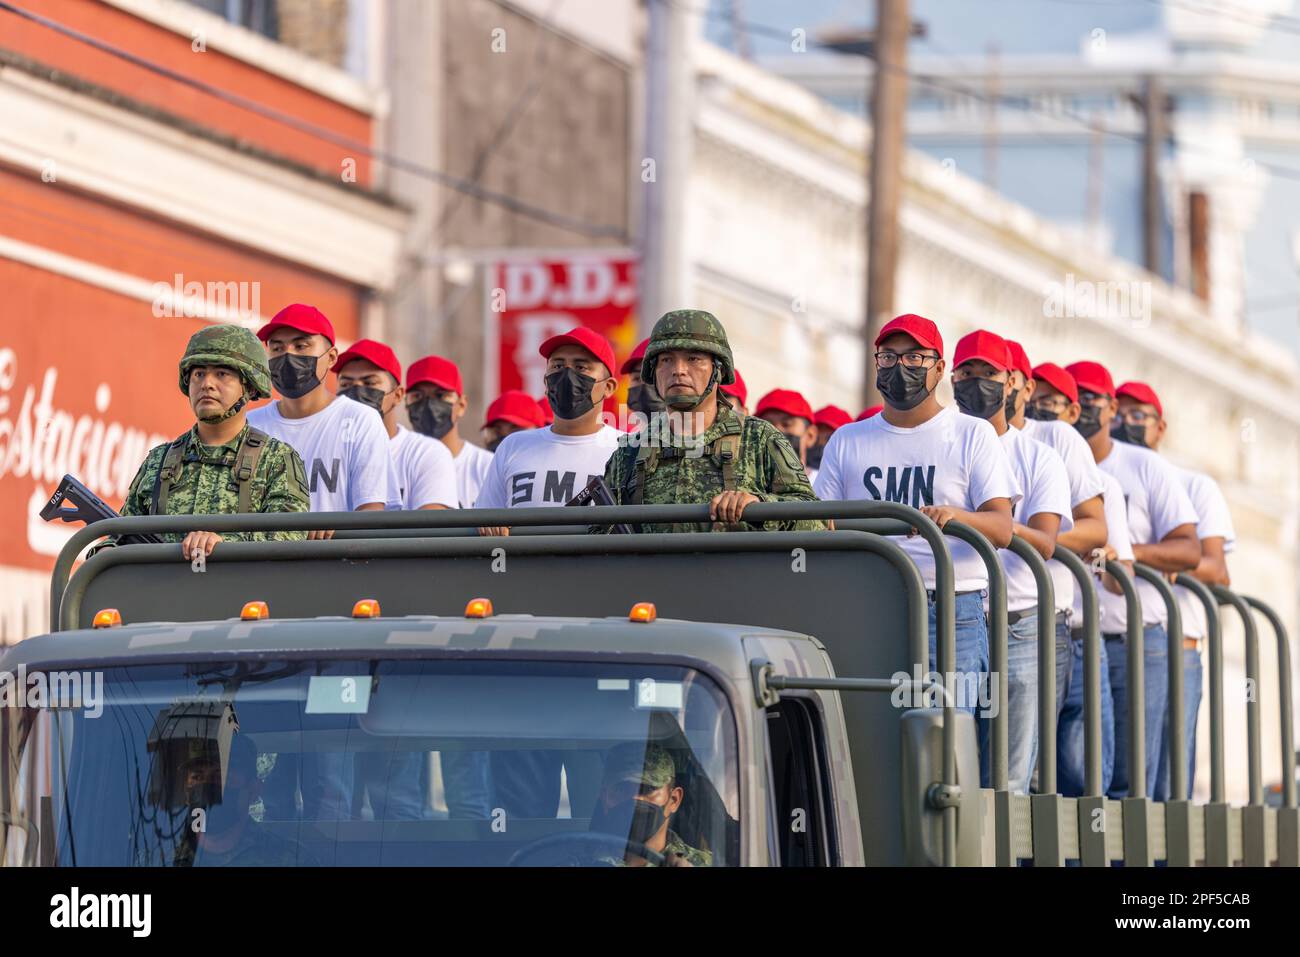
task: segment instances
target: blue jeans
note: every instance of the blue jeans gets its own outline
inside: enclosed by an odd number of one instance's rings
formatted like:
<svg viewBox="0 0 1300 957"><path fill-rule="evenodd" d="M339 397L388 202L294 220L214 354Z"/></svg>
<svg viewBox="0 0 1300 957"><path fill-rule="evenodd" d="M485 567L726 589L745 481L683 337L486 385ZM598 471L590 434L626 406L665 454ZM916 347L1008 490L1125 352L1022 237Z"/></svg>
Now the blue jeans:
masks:
<svg viewBox="0 0 1300 957"><path fill-rule="evenodd" d="M989 660L989 642L983 603L985 592L971 592L956 596L954 613L955 623L955 680L943 675L945 682L953 692L956 706L972 714L978 710L980 689L987 676ZM931 600L928 607L929 653L929 666L932 671L938 672L936 645L936 606Z"/></svg>
<svg viewBox="0 0 1300 957"><path fill-rule="evenodd" d="M1075 797L1085 794L1086 778L1085 769L1084 672L1084 641L1080 632L1070 638L1070 668L1062 680L1062 672L1058 667L1058 701L1062 703L1058 716L1057 740L1058 756L1058 788L1061 795ZM1106 640L1100 641L1100 703L1102 794L1107 793L1112 776L1115 751L1115 737L1112 693L1110 684ZM1058 643L1058 665L1060 660Z"/></svg>
<svg viewBox="0 0 1300 957"><path fill-rule="evenodd" d="M440 759L445 799L450 819L488 819L491 815L491 797L490 752L460 751L443 750L440 754Z"/></svg>
<svg viewBox="0 0 1300 957"><path fill-rule="evenodd" d="M1144 696L1144 713L1145 783L1147 796L1155 795L1161 756L1161 743L1164 732L1164 716L1167 709L1168 674L1167 669L1167 633L1163 626L1155 624L1143 628ZM1114 773L1107 794L1113 799L1125 797L1129 793L1128 740L1128 696L1127 653L1123 636L1106 635L1111 686L1114 702L1115 728L1114 732L1115 748Z"/></svg>
<svg viewBox="0 0 1300 957"><path fill-rule="evenodd" d="M1037 614L1031 614L1008 626L1006 677L1008 737L1008 788L1011 792L1027 794L1037 752L1038 663ZM984 788L992 786L991 753L992 720L982 716L978 718L981 761L981 783ZM990 696L997 690L990 678Z"/></svg>
<svg viewBox="0 0 1300 957"><path fill-rule="evenodd" d="M1195 778L1196 744L1196 726L1202 691L1203 670L1200 649L1183 648L1183 678L1184 730L1186 742L1187 774L1187 798L1191 799ZM1168 740L1168 717L1166 713L1164 737L1162 741L1162 756L1154 796L1159 800L1169 800L1169 766L1171 758Z"/></svg>

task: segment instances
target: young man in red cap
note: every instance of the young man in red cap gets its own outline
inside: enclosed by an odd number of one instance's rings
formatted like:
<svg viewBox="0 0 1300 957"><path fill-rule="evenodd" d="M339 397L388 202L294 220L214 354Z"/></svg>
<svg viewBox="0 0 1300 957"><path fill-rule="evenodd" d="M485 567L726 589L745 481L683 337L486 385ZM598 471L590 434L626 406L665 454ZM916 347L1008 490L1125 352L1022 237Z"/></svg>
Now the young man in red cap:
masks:
<svg viewBox="0 0 1300 957"><path fill-rule="evenodd" d="M986 422L940 405L934 394L945 373L942 339L933 321L910 313L889 321L876 339L877 387L885 400L885 410L875 417L839 428L827 444L814 491L823 500L873 499L900 502L916 507L941 526L954 519L974 527L1000 549L1009 545L1013 530L1012 505L1021 492L995 430ZM988 670L988 638L983 606L989 579L982 560L969 545L950 539L949 546L956 575L956 675L944 676L945 683L959 680L958 705L974 713L978 699L978 688ZM899 542L919 568L930 592L929 617L931 669L935 668L935 560L926 540L915 535Z"/></svg>
<svg viewBox="0 0 1300 957"><path fill-rule="evenodd" d="M538 350L547 361L545 380L548 400L556 418L549 427L507 434L498 447L475 506L481 508L564 506L596 476L600 476L622 433L601 421L603 402L617 390L613 349L603 336L580 325L563 334L548 338Z"/></svg>
<svg viewBox="0 0 1300 957"><path fill-rule="evenodd" d="M1069 531L1073 524L1068 477L1063 461L1050 447L1009 426L1007 420L1008 400L1014 397L1012 355L1005 341L992 332L977 330L960 339L954 353L953 389L961 413L989 421L1010 461L1023 497L1013 504L1014 531L1048 560L1054 555L1059 531ZM1038 598L1035 576L1022 558L1008 551L999 552L1005 575L1008 622L1008 647L1005 678L1008 713L1008 789L1027 794L1038 748ZM991 784L989 721L980 719L981 775L984 787Z"/></svg>
<svg viewBox="0 0 1300 957"><path fill-rule="evenodd" d="M630 430L646 427L655 413L662 413L667 407L655 390L653 383L646 383L641 378L641 367L649 341L648 337L639 343L620 369L620 374L628 376L629 382L627 397L627 408L640 419L635 420L630 415L628 423Z"/></svg>
<svg viewBox="0 0 1300 957"><path fill-rule="evenodd" d="M397 422L397 414L405 394L401 377L401 366L391 348L372 339L360 339L342 354L333 369L337 375L338 394L374 408L379 414L389 438L389 446L398 480L401 507L405 509L441 509L458 507L455 469L450 451L443 443L405 428Z"/></svg>
<svg viewBox="0 0 1300 957"><path fill-rule="evenodd" d="M1049 422L1040 420L1030 405L1036 387L1035 372L1023 347L1012 340L1006 340L1011 359L1012 393L1007 406L1008 421L1011 426L1053 449L1063 462L1067 474L1074 527L1059 533L1056 543L1091 561L1095 551L1106 546L1107 534L1103 496L1104 482L1087 443L1071 425L1052 416ZM1053 560L1047 564L1053 580L1056 622L1056 707L1058 722L1058 768L1065 750L1059 746L1062 715L1072 687L1071 678L1077 665L1082 675L1082 631L1077 631L1078 641L1072 639L1071 623L1080 624L1075 611L1076 583L1072 573L1060 562ZM1073 380L1060 369L1058 380L1068 380L1068 390L1075 392ZM1077 774L1069 775L1069 781L1082 781L1082 767L1080 763ZM1109 757L1113 752L1104 746L1103 751ZM1109 708L1108 682L1105 691ZM1043 369L1057 369L1046 363Z"/></svg>
<svg viewBox="0 0 1300 957"><path fill-rule="evenodd" d="M1201 562L1189 573L1206 585L1230 585L1225 554L1235 546L1235 532L1227 501L1215 480L1202 472L1173 466L1175 474L1180 478L1197 514L1197 531L1202 553ZM1202 690L1202 664L1199 641L1206 636L1208 625L1203 604L1189 591L1177 587L1183 634L1184 716L1187 762L1187 798L1191 798L1194 780L1196 751L1196 725ZM1131 381L1118 386L1117 393L1119 412L1111 437L1157 451L1165 435L1166 423L1160 398L1147 383ZM1170 747L1167 718L1155 799L1170 800L1168 780Z"/></svg>
<svg viewBox="0 0 1300 957"><path fill-rule="evenodd" d="M729 398L732 410L743 416L748 415L747 398L748 394L747 387L738 369L733 369L734 382L729 384L720 384L718 388L721 393Z"/></svg>
<svg viewBox="0 0 1300 957"><path fill-rule="evenodd" d="M491 402L486 411L480 433L490 454L494 453L507 436L516 432L539 428L547 424L538 402L523 390L507 390Z"/></svg>
<svg viewBox="0 0 1300 957"><path fill-rule="evenodd" d="M1176 474L1158 455L1147 449L1113 441L1109 429L1119 409L1111 373L1098 362L1082 361L1066 367L1077 383L1081 411L1075 426L1088 441L1100 469L1115 478L1126 499L1126 514L1135 559L1167 573L1189 571L1199 564L1201 555L1196 533L1196 513ZM1167 664L1166 607L1155 587L1140 579L1137 583L1143 613L1145 748L1146 771L1145 794L1153 795L1159 768L1168 687ZM1116 753L1109 795L1115 799L1126 795L1129 789L1129 769L1127 752L1128 702L1127 658L1124 646L1128 614L1123 598L1101 589L1098 600L1116 631L1104 632L1114 707Z"/></svg>
<svg viewBox="0 0 1300 957"><path fill-rule="evenodd" d="M320 311L308 305L294 304L284 308L256 333L266 347L273 385L282 398L247 414L250 425L294 447L302 458L307 471L312 511L382 510L388 502L397 503L396 479L388 449L388 437L381 419L361 403L338 400L325 386L324 378L339 358L332 325ZM309 539L332 538L333 531L312 531Z"/></svg>
<svg viewBox="0 0 1300 957"><path fill-rule="evenodd" d="M774 389L763 396L758 402L754 415L771 423L784 435L804 466L810 482L815 479L816 470L808 468L807 452L816 440L818 432L813 420L813 413L811 406L801 393L793 390Z"/></svg>
<svg viewBox="0 0 1300 957"><path fill-rule="evenodd" d="M816 430L816 440L807 450L806 462L811 478L820 466L826 443L835 430L854 421L853 416L845 410L833 405L827 405L816 411L813 420Z"/></svg>
<svg viewBox="0 0 1300 957"><path fill-rule="evenodd" d="M468 508L472 506L491 461L491 453L477 445L467 441L460 435L459 426L467 411L468 403L458 366L450 360L440 356L430 355L417 360L407 369L406 386L406 412L413 429L420 434L441 441L451 454L455 471L459 507Z"/></svg>
<svg viewBox="0 0 1300 957"><path fill-rule="evenodd" d="M1107 539L1103 547L1105 558L1120 562L1131 568L1133 558L1123 494L1115 478L1097 468L1089 445L1072 426L1080 414L1077 385L1070 373L1050 362L1032 368L1032 397L1025 431L1046 441L1055 439L1072 475L1079 469L1069 443L1058 440L1059 428L1046 428L1054 422L1066 427L1083 446L1088 464L1100 481ZM1084 674L1082 615L1082 593L1072 584L1071 630L1068 652L1063 659L1058 630L1057 660L1058 748L1058 791L1067 797L1085 794L1085 721L1083 696ZM1102 792L1109 790L1114 768L1115 732L1107 646L1104 640L1100 647L1100 683ZM1110 619L1114 608L1102 602L1100 609L1102 634L1121 626ZM1098 595L1103 588L1120 595L1120 587L1109 574L1095 575Z"/></svg>

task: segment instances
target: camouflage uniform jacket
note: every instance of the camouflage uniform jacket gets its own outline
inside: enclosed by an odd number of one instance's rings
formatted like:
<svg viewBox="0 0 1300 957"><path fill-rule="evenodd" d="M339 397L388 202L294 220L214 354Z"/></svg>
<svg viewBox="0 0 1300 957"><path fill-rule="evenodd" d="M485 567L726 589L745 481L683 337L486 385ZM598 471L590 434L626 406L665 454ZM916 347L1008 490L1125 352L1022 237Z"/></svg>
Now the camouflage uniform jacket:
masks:
<svg viewBox="0 0 1300 957"><path fill-rule="evenodd" d="M617 504L636 504L637 471L643 467L646 473L641 504L706 504L724 489L724 467L719 454L704 454L719 438L738 435L739 443L732 464L733 488L753 494L762 502L817 501L800 460L780 431L764 419L739 415L729 407L720 404L714 424L694 441L699 447L688 451L674 448L647 449L636 445L637 432L622 440L607 464L604 478ZM757 527L749 523L726 526L704 523L643 524L642 532L683 532L721 530L750 530ZM826 529L825 521L768 522L758 526L766 530L805 531ZM644 465L638 464L638 457L648 459ZM592 532L604 532L604 528L592 527Z"/></svg>
<svg viewBox="0 0 1300 957"><path fill-rule="evenodd" d="M665 856L671 853L685 858L692 867L713 867L713 860L711 852L695 848L685 843L679 835L670 828L667 834L667 841L663 852ZM601 856L598 862L614 866L627 866L625 860L620 857ZM657 866L647 861L645 866L651 867Z"/></svg>
<svg viewBox="0 0 1300 957"><path fill-rule="evenodd" d="M165 512L170 515L205 514L235 514L238 510L238 488L232 474L238 451L249 430L247 423L235 439L221 446L205 446L199 440L196 426L186 435L182 464L167 497ZM309 512L310 502L304 465L296 451L286 443L269 437L257 461L250 488L252 512ZM132 482L121 510L122 516L141 516L151 514L154 489L170 443L151 449ZM221 532L224 541L270 541L303 540L307 533L300 531L271 532ZM170 542L180 542L185 535L178 533L159 533L159 537Z"/></svg>

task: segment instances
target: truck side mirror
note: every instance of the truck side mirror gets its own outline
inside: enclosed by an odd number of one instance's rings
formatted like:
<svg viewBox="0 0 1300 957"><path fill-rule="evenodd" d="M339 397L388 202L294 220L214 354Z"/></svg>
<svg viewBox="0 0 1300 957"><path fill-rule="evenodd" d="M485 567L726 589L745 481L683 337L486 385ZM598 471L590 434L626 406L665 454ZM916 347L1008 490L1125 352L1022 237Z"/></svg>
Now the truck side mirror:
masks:
<svg viewBox="0 0 1300 957"><path fill-rule="evenodd" d="M906 866L941 866L943 862L943 818L941 809L933 805L930 795L932 787L943 778L943 708L916 708L906 712L900 720L902 824ZM957 709L954 713L957 780L960 790L957 807L957 866L980 866L982 862L981 841L983 809L980 791L978 745L974 715ZM864 835L870 832L864 821Z"/></svg>

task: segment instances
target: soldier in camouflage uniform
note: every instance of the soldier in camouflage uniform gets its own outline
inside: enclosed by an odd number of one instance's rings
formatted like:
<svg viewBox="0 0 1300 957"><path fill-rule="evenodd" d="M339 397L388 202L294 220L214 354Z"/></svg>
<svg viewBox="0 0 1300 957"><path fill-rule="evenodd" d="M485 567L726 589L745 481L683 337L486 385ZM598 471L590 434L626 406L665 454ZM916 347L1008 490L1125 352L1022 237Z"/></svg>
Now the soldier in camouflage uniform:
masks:
<svg viewBox="0 0 1300 957"><path fill-rule="evenodd" d="M601 789L592 818L592 830L628 838L664 855L668 866L710 867L713 863L712 852L689 846L669 825L682 803L685 791L677 782L675 762L669 752L659 745L634 743L615 746L610 752L606 761ZM616 866L655 866L630 852L622 857L601 856L598 863Z"/></svg>
<svg viewBox="0 0 1300 957"><path fill-rule="evenodd" d="M666 313L655 325L642 361L642 381L654 384L668 411L656 414L648 428L624 436L607 464L604 478L617 504L709 504L712 522L641 525L642 532L744 530L757 527L740 521L744 507L754 502L817 501L801 462L780 431L763 419L739 415L717 387L735 382L733 357L723 327L711 313L695 310L679 310ZM819 530L827 527L823 521L768 522L758 526L770 530Z"/></svg>
<svg viewBox="0 0 1300 957"><path fill-rule="evenodd" d="M309 511L306 471L300 457L290 446L250 427L246 422L246 404L272 394L266 351L251 331L236 325L213 325L200 330L191 337L179 365L179 389L187 395L197 420L193 427L171 443L152 448L132 481L121 512L123 516L291 512ZM188 560L206 557L220 541L304 540L304 531L222 533L196 531L186 534L160 533L164 541L182 541L182 556Z"/></svg>

